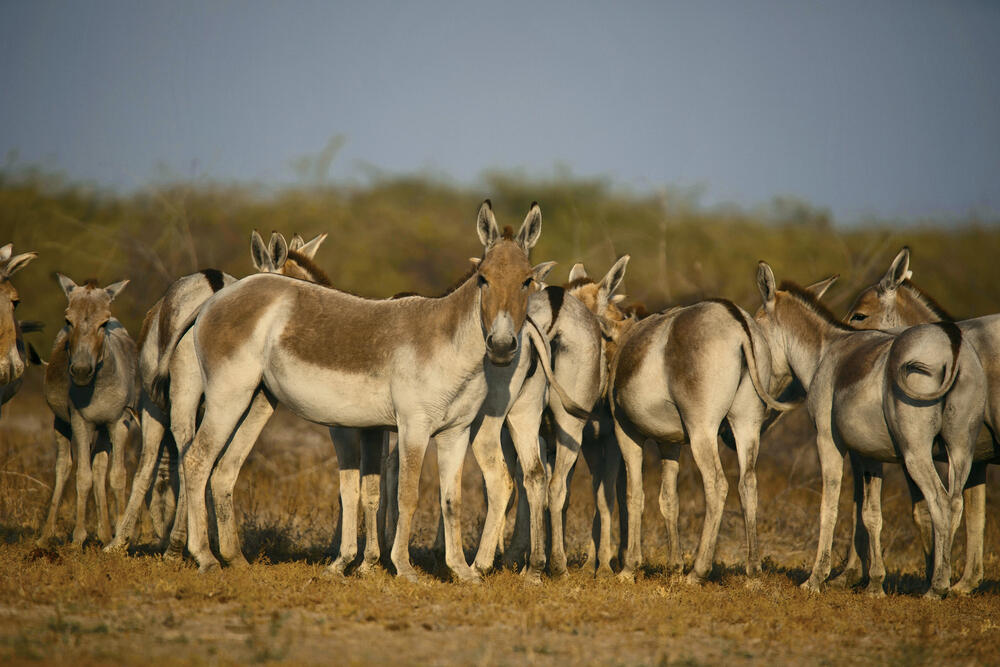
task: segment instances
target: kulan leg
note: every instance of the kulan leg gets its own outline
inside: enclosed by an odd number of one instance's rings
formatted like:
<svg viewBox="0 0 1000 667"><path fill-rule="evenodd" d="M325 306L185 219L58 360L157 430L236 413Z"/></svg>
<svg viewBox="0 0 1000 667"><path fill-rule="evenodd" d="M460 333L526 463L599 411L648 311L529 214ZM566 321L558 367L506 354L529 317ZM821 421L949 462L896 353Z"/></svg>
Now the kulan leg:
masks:
<svg viewBox="0 0 1000 667"><path fill-rule="evenodd" d="M96 428L76 413L71 413L71 421L73 448L76 452L77 460L77 494L76 523L73 534L72 544L77 547L81 547L86 539L87 535L86 522L86 513L89 496L93 485L93 475L91 459L91 450L96 432Z"/></svg>
<svg viewBox="0 0 1000 667"><path fill-rule="evenodd" d="M473 583L480 581L480 577L468 564L465 558L462 542L460 517L461 501L461 477L464 460L469 444L469 428L465 427L442 432L436 435L435 440L437 446L439 474L441 513L444 529L445 561L453 576L462 582ZM402 509L400 513L402 519Z"/></svg>
<svg viewBox="0 0 1000 667"><path fill-rule="evenodd" d="M329 574L342 576L353 563L357 554L357 535L360 486L360 438L356 429L338 428L330 428L330 436L336 451L339 475L340 511L340 544L338 557L326 568Z"/></svg>
<svg viewBox="0 0 1000 667"><path fill-rule="evenodd" d="M547 495L548 480L539 435L544 404L540 401L536 403L523 404L519 401L514 405L507 418L508 426L521 468L523 485L529 511L530 541L531 545L526 566L522 572L526 579L534 583L540 582L546 561L545 544L546 539L545 520L545 511L548 500ZM555 531L553 527L553 545L555 545Z"/></svg>
<svg viewBox="0 0 1000 667"><path fill-rule="evenodd" d="M859 554L867 554L869 547L869 537L865 528L862 514L864 505L864 481L862 468L863 464L859 456L854 451L849 452L853 483L852 526L852 532L848 547L847 560L841 573L829 582L832 587L843 588L848 588L856 585L862 581L864 574L864 564Z"/></svg>
<svg viewBox="0 0 1000 667"><path fill-rule="evenodd" d="M884 597L884 582L886 571L882 555L881 532L883 519L881 505L882 473L882 464L872 462L867 465L863 473L864 487L862 517L863 523L868 535L869 551L868 555L869 569L869 582L867 590L870 595L877 597Z"/></svg>
<svg viewBox="0 0 1000 667"><path fill-rule="evenodd" d="M619 579L626 581L634 581L636 571L642 563L641 538L641 523L644 500L642 477L643 440L629 424L624 423L621 418L616 418L615 423L616 438L623 458L626 478L627 532L627 544L622 569L618 575Z"/></svg>
<svg viewBox="0 0 1000 667"><path fill-rule="evenodd" d="M55 478L52 497L46 521L43 527L41 535L36 544L40 547L44 547L49 545L54 537L59 509L67 480L72 467L71 430L69 424L57 419L54 426L56 451Z"/></svg>
<svg viewBox="0 0 1000 667"><path fill-rule="evenodd" d="M115 502L114 526L120 523L126 507L126 496L127 474L125 463L125 458L129 443L130 429L130 419L127 413L117 421L107 426L109 438L111 442L111 457L109 473L109 483Z"/></svg>
<svg viewBox="0 0 1000 667"><path fill-rule="evenodd" d="M659 499L659 507L665 523L667 542L667 566L668 570L680 572L683 567L678 527L679 511L679 503L677 489L677 480L681 445L659 443L659 450L661 461L661 481Z"/></svg>
<svg viewBox="0 0 1000 667"><path fill-rule="evenodd" d="M714 429L710 427L690 427L689 432L693 457L701 474L704 488L706 509L701 538L697 550L693 567L687 577L688 582L695 584L703 582L712 569L714 554L728 489L728 484L719 457L716 435L718 431L718 424Z"/></svg>
<svg viewBox="0 0 1000 667"><path fill-rule="evenodd" d="M952 591L959 594L968 594L975 590L982 582L984 574L983 560L986 504L986 462L973 463L964 491L966 536L966 554L963 574L959 582L952 586Z"/></svg>
<svg viewBox="0 0 1000 667"><path fill-rule="evenodd" d="M107 482L110 450L111 446L105 428L98 429L92 462L92 468L94 484L93 489L97 509L98 539L105 544L110 543L112 537L109 516L107 493Z"/></svg>
<svg viewBox="0 0 1000 667"><path fill-rule="evenodd" d="M410 426L404 422L399 425L398 454L397 501L398 513L396 519L391 557L397 576L412 581L417 582L417 575L411 564L409 553L409 542L412 520L418 499L420 471L429 441L429 434L427 429L417 424Z"/></svg>
<svg viewBox="0 0 1000 667"><path fill-rule="evenodd" d="M217 524L220 556L231 566L245 568L248 564L241 549L233 502L233 494L240 470L258 438L274 411L275 403L264 390L258 390L254 395L249 407L241 422L237 427L211 475L211 490Z"/></svg>
<svg viewBox="0 0 1000 667"><path fill-rule="evenodd" d="M487 501L487 511L475 560L474 566L478 573L485 574L492 570L498 546L502 540L503 519L513 491L513 483L507 469L501 446L501 431L504 418L495 416L484 416L478 427L473 429L475 434L471 445L477 462L483 474Z"/></svg>
<svg viewBox="0 0 1000 667"><path fill-rule="evenodd" d="M361 485L361 501L364 513L365 531L365 549L362 562L358 569L359 574L366 575L376 571L380 557L378 518L380 491L380 469L382 454L383 431L379 429L366 429L361 431L361 459L360 463Z"/></svg>
<svg viewBox="0 0 1000 667"><path fill-rule="evenodd" d="M843 472L843 462L844 454L836 445L831 434L825 429L820 429L817 435L817 447L820 461L822 481L822 489L820 515L820 530L817 548L817 556L809 579L802 584L802 588L814 592L819 592L830 573L832 559L831 554L834 529L837 517L839 496ZM823 423L818 418L816 422Z"/></svg>
<svg viewBox="0 0 1000 667"><path fill-rule="evenodd" d="M132 488L124 512L118 520L113 541L105 547L105 551L113 551L125 548L135 528L144 499L150 489L167 424L167 416L143 392L140 420L142 438L139 465L133 480ZM157 523L154 517L154 528Z"/></svg>

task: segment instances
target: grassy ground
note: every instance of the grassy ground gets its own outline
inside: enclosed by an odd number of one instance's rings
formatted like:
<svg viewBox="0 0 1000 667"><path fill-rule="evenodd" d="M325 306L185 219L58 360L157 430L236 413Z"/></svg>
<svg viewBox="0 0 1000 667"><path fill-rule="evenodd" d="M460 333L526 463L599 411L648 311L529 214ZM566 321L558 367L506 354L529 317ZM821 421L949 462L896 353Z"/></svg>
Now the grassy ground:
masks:
<svg viewBox="0 0 1000 667"><path fill-rule="evenodd" d="M101 663L391 662L412 663L686 663L751 662L988 664L1000 661L1000 524L996 492L989 497L985 586L973 597L923 601L922 560L901 477L894 471L886 482L884 543L889 574L886 599L871 599L862 592L831 590L815 597L798 590L811 565L818 528L818 483L816 459L804 415L793 414L765 436L760 462L760 535L765 562L763 578L749 583L743 573L743 526L734 482L735 456L723 451L731 488L713 575L703 587L691 587L664 570L664 530L656 507L657 465L649 453L643 539L647 564L635 585L596 579L582 566L592 508L585 464L574 478L567 530L572 567L569 576L531 587L510 571L493 574L479 588L448 583L435 577L431 545L437 513L434 455L427 460L412 553L425 574L416 586L381 573L365 578L329 579L323 565L331 557L338 510L336 464L325 430L278 411L241 474L236 500L250 569L199 576L193 563L166 563L145 546L129 557L104 553L92 542L81 552L65 546L39 551L33 546L48 503L54 458L48 417L34 377L0 422L0 601L0 660L9 664L34 661ZM700 479L686 456L680 479L682 540L689 567L704 515ZM471 556L484 511L475 462L466 465L463 519L466 549ZM849 531L846 484L835 548L843 554ZM67 493L59 525L66 538L72 528L73 491ZM964 534L956 540L956 574L962 563Z"/></svg>

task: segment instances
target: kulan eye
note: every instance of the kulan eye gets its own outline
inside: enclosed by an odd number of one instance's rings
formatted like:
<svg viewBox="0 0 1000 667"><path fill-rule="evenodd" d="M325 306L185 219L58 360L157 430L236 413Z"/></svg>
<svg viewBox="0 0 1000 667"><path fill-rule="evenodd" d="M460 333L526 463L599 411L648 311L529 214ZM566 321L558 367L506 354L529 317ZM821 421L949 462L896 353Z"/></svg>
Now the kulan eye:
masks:
<svg viewBox="0 0 1000 667"><path fill-rule="evenodd" d="M854 313L850 319L851 322L859 322L864 320L868 318L868 315L861 313Z"/></svg>
<svg viewBox="0 0 1000 667"><path fill-rule="evenodd" d="M526 288L525 289L530 287L533 281L533 277L528 277L522 284L522 288Z"/></svg>
<svg viewBox="0 0 1000 667"><path fill-rule="evenodd" d="M20 300L18 299L14 299L12 302L12 307L16 310L19 304L20 304Z"/></svg>
<svg viewBox="0 0 1000 667"><path fill-rule="evenodd" d="M478 277L478 285L481 287L488 287L489 283L488 282L484 276L480 274Z"/></svg>

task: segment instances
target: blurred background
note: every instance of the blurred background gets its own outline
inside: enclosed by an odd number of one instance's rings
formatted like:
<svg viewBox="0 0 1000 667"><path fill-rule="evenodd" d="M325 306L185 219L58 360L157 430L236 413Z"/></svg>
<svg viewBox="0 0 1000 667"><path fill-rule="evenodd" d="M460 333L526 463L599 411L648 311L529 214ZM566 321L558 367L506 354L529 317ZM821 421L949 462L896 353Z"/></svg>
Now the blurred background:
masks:
<svg viewBox="0 0 1000 667"><path fill-rule="evenodd" d="M250 272L249 231L331 235L315 259L338 287L377 298L405 290L437 294L468 269L467 258L480 252L473 221L479 201L492 198L501 224L519 225L533 199L543 207L543 232L533 259L559 261L550 281L560 283L576 260L600 277L621 253L632 254L624 291L653 310L706 297L727 296L752 312L760 302L753 281L757 259L771 261L779 278L807 283L837 272L843 277L826 298L839 316L860 288L880 277L901 245L911 245L914 280L959 318L1000 311L1000 39L1000 5L989 2L618 2L289 2L0 2L0 241L40 256L14 280L22 296L19 317L47 323L32 339L47 357L66 302L53 272L106 283L131 278L114 309L134 336L147 310L175 278L211 266L242 276ZM799 488L803 516L815 521L815 457L804 422L770 450L782 475L769 489ZM5 410L5 429L20 428L31 442L48 421L37 378ZM47 444L29 456L11 444L0 465L49 479L51 462ZM20 506L25 494L11 492L25 526L35 522L42 504ZM330 460L322 429L312 429L317 454L310 464ZM273 472L255 452L249 467ZM683 482L700 501L696 475Z"/></svg>

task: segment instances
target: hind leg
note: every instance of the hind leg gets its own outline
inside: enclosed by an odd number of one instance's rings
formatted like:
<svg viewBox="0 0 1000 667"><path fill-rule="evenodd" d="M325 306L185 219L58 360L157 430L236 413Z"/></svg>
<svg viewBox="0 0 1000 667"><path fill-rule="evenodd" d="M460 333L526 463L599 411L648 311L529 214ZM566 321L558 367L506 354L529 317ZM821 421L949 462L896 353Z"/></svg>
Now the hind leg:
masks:
<svg viewBox="0 0 1000 667"><path fill-rule="evenodd" d="M274 411L275 402L264 389L258 389L252 399L249 407L241 422L237 427L211 475L211 489L217 524L220 556L231 566L244 567L248 564L241 550L233 503L233 494L240 470L258 438Z"/></svg>
<svg viewBox="0 0 1000 667"><path fill-rule="evenodd" d="M129 416L125 415L120 419L107 426L109 438L111 442L111 457L109 473L109 482L115 502L115 511L114 522L116 526L120 523L126 507L126 497L127 473L125 463L125 456L128 448L130 432Z"/></svg>
<svg viewBox="0 0 1000 667"><path fill-rule="evenodd" d="M840 488L843 472L843 463L844 453L837 446L832 436L823 425L830 423L829 416L820 415L814 418L815 423L819 426L816 441L820 461L822 480L822 490L820 514L820 528L816 558L810 577L801 587L808 591L819 592L822 584L828 578L831 567L831 554L834 529L837 517Z"/></svg>
<svg viewBox="0 0 1000 667"><path fill-rule="evenodd" d="M547 503L547 489L548 481L539 436L543 406L540 402L529 404L517 401L508 415L507 420L510 434L516 450L521 468L523 485L528 506L531 546L526 566L522 572L526 578L534 582L539 582L546 563L545 542L545 511ZM553 551L556 547L555 521L553 518Z"/></svg>
<svg viewBox="0 0 1000 667"><path fill-rule="evenodd" d="M467 563L462 545L461 526L461 477L464 460L469 444L469 427L440 432L435 437L438 453L441 513L444 532L445 561L453 576L463 582L478 582L481 578Z"/></svg>
<svg viewBox="0 0 1000 667"><path fill-rule="evenodd" d="M383 514L380 533L382 540L381 552L390 560L395 537L398 520L398 487L399 465L398 434L393 431L385 431L382 448L382 481L380 496L380 510Z"/></svg>
<svg viewBox="0 0 1000 667"><path fill-rule="evenodd" d="M934 565L934 546L932 524L927 500L919 487L904 467L904 473L912 503L912 515L920 536L925 562L925 573L926 581L930 583L933 575Z"/></svg>
<svg viewBox="0 0 1000 667"><path fill-rule="evenodd" d="M168 434L161 443L155 475L149 494L149 510L151 518L153 531L159 543L161 549L166 549L175 516L179 483L179 457L176 445L173 440L172 435Z"/></svg>
<svg viewBox="0 0 1000 667"><path fill-rule="evenodd" d="M613 575L612 562L614 553L611 530L613 510L615 506L619 474L622 467L621 453L610 432L602 432L596 443L599 450L597 456L600 462L596 470L592 467L592 475L596 475L594 529L592 534L594 542L596 561L596 577Z"/></svg>
<svg viewBox="0 0 1000 667"><path fill-rule="evenodd" d="M363 429L360 434L361 446L360 472L361 478L361 501L364 512L365 532L365 548L362 562L358 570L359 574L365 575L375 571L380 558L378 519L380 492L380 467L383 433L380 429Z"/></svg>
<svg viewBox="0 0 1000 667"><path fill-rule="evenodd" d="M133 485L124 512L118 520L113 541L105 547L105 552L124 548L132 535L145 497L151 486L154 472L164 436L167 417L143 392L140 423L142 436L139 466L133 479ZM154 513L154 529L157 524Z"/></svg>
<svg viewBox="0 0 1000 667"><path fill-rule="evenodd" d="M870 564L869 571L869 582L867 590L870 595L877 597L885 596L883 584L886 572L883 560L881 543L880 539L882 526L881 493L882 483L882 463L871 462L867 464L863 472L864 486L862 518L868 535L869 548L868 559Z"/></svg>
<svg viewBox="0 0 1000 667"><path fill-rule="evenodd" d="M51 542L55 532L59 506L64 494L66 481L72 468L71 430L69 424L60 420L56 419L54 424L56 451L55 478L52 497L46 521L36 545L40 547L45 547Z"/></svg>
<svg viewBox="0 0 1000 667"><path fill-rule="evenodd" d="M360 449L359 434L356 429L340 428L329 428L330 436L335 448L339 474L340 512L340 543L338 557L327 568L328 573L342 576L353 563L357 554L357 533L360 487Z"/></svg>
<svg viewBox="0 0 1000 667"><path fill-rule="evenodd" d="M634 581L635 573L642 561L641 542L641 523L644 500L642 481L642 461L643 455L642 446L643 440L640 434L622 418L616 416L615 423L616 438L623 458L626 478L627 534L622 539L627 540L627 544L621 570L618 576L621 580Z"/></svg>
<svg viewBox="0 0 1000 667"><path fill-rule="evenodd" d="M862 469L863 464L860 458L855 452L851 451L850 456L853 485L853 492L852 533L849 543L847 560L841 573L829 581L831 587L846 588L854 586L861 582L864 576L862 559L859 554L868 552L869 537L864 525L863 514L864 500L864 481Z"/></svg>
<svg viewBox="0 0 1000 667"><path fill-rule="evenodd" d="M556 448L553 465L548 487L548 504L551 533L551 555L549 569L554 576L565 574L567 567L564 528L564 512L567 506L570 474L578 459L583 444L583 433L585 422L571 416L563 410L553 413ZM593 479L596 500L601 477L601 454L599 450L599 443L588 444L584 453ZM598 516L601 510L597 507Z"/></svg>
<svg viewBox="0 0 1000 667"><path fill-rule="evenodd" d="M416 573L411 564L409 554L409 542L412 520L418 499L420 471L429 441L429 430L417 420L413 420L413 425L401 420L399 426L398 447L397 512L391 556L398 577L417 582Z"/></svg>
<svg viewBox="0 0 1000 667"><path fill-rule="evenodd" d="M973 463L964 491L965 502L966 548L966 557L962 577L951 589L954 593L967 594L975 590L982 582L984 573L983 560L986 502L986 463Z"/></svg>
<svg viewBox="0 0 1000 667"><path fill-rule="evenodd" d="M928 444L925 451L914 451L912 447L901 447L908 472L925 497L933 528L934 566L931 585L925 597L940 598L947 593L950 582L950 531L951 527L950 504L947 491L942 484L930 456L930 445Z"/></svg>
<svg viewBox="0 0 1000 667"><path fill-rule="evenodd" d="M681 445L660 443L659 450L661 461L661 479L659 499L659 507L665 523L667 542L667 570L680 572L683 568L678 526L679 510L679 503L677 489L677 480Z"/></svg>
<svg viewBox="0 0 1000 667"><path fill-rule="evenodd" d="M760 421L750 420L746 424L741 420L733 420L737 422L733 428L737 449L739 468L739 476L738 489L744 516L747 547L746 573L750 578L761 575L761 559L758 541L757 522L758 497L756 467L759 445Z"/></svg>
<svg viewBox="0 0 1000 667"><path fill-rule="evenodd" d="M728 492L728 483L721 465L716 440L718 425L714 429L709 427L693 427L689 429L693 457L702 477L705 496L706 513L702 532L693 567L687 578L689 583L701 583L710 572L712 567L716 544L723 514L725 499Z"/></svg>

